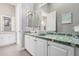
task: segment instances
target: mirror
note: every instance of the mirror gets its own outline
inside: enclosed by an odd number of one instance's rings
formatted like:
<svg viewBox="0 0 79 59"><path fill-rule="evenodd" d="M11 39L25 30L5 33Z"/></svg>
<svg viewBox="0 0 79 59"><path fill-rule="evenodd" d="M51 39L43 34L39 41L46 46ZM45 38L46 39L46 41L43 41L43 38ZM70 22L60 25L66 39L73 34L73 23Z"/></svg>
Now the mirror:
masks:
<svg viewBox="0 0 79 59"><path fill-rule="evenodd" d="M27 24L28 22L27 26L29 27L32 27L32 23L33 17L32 11L28 11L27 14Z"/></svg>
<svg viewBox="0 0 79 59"><path fill-rule="evenodd" d="M46 30L46 29L47 17L46 16L42 16L41 24L42 28L42 30Z"/></svg>
<svg viewBox="0 0 79 59"><path fill-rule="evenodd" d="M3 18L4 20L4 31L11 31L11 18L9 17L5 17Z"/></svg>
<svg viewBox="0 0 79 59"><path fill-rule="evenodd" d="M46 30L47 18L47 13L41 10L41 30L44 31Z"/></svg>

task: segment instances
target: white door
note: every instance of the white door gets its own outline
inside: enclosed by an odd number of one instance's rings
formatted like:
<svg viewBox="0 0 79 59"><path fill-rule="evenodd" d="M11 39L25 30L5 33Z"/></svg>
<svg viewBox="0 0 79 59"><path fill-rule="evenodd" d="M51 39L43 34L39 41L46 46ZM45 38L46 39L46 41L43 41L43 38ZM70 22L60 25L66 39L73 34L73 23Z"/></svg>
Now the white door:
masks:
<svg viewBox="0 0 79 59"><path fill-rule="evenodd" d="M56 11L54 11L52 12L47 15L47 19L46 30L49 31L56 31Z"/></svg>

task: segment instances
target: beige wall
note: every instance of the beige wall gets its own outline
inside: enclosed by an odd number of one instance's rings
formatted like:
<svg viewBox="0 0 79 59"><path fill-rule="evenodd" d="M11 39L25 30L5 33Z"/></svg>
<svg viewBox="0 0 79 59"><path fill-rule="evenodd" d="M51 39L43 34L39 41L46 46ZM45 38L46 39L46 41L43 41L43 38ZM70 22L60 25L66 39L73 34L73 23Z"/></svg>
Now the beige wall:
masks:
<svg viewBox="0 0 79 59"><path fill-rule="evenodd" d="M15 17L15 6L11 5L7 3L0 3L0 31L3 31L3 23L2 25L3 21L1 17L2 16L8 16L12 18L12 24L11 22L12 26L12 31L15 31L16 29L15 25L16 27Z"/></svg>
<svg viewBox="0 0 79 59"><path fill-rule="evenodd" d="M15 6L9 5L11 4L4 3L0 3L0 15L4 15L11 16L15 16Z"/></svg>

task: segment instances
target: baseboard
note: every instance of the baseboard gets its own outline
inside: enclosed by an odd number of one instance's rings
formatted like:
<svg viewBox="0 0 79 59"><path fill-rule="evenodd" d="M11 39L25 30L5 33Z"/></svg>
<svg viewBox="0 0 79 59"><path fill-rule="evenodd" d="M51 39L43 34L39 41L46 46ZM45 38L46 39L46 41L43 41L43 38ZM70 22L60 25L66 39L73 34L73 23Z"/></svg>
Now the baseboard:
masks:
<svg viewBox="0 0 79 59"><path fill-rule="evenodd" d="M23 50L27 51L30 55L30 56L34 56L26 49Z"/></svg>

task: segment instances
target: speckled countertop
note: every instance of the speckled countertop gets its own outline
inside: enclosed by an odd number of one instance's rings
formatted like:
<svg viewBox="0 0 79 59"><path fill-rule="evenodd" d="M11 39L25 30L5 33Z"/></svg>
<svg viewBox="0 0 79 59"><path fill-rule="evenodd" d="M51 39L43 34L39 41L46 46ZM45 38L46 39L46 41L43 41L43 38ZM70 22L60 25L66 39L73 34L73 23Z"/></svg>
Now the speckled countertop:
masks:
<svg viewBox="0 0 79 59"><path fill-rule="evenodd" d="M53 40L65 43L70 43L71 44L78 45L79 47L79 39L72 36L64 35L60 35L52 34L40 35L32 33L30 34L31 33L26 33L24 34L28 35L40 38L53 41Z"/></svg>

